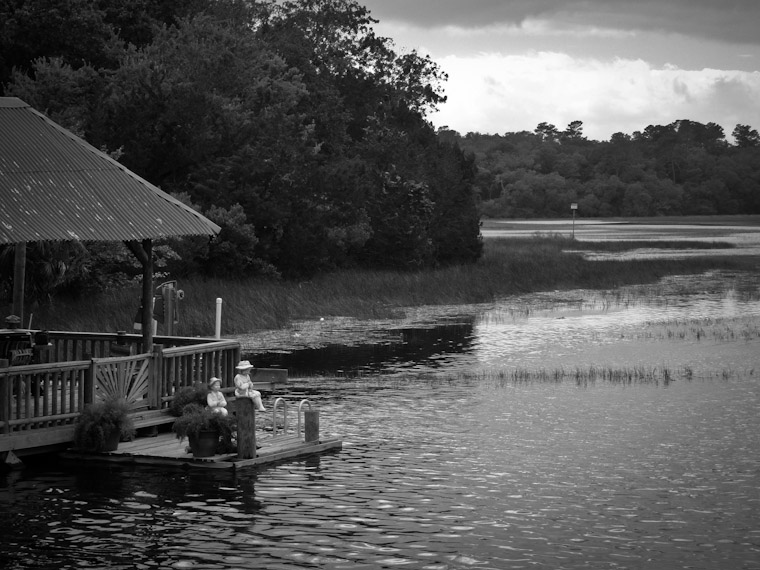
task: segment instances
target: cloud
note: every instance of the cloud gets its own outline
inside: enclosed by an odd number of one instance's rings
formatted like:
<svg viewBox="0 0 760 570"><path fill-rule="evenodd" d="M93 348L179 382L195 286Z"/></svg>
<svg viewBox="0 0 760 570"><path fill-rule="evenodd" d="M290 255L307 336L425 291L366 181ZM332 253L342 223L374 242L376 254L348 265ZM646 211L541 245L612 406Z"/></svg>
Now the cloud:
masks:
<svg viewBox="0 0 760 570"><path fill-rule="evenodd" d="M533 20L551 21L560 26L582 24L590 27L645 31L663 31L699 37L719 39L735 43L760 44L757 24L760 20L760 2L755 0L499 0L370 0L364 2L376 18L426 29L456 26L465 29L477 29L496 25L521 27L527 22Z"/></svg>
<svg viewBox="0 0 760 570"><path fill-rule="evenodd" d="M602 60L594 58L576 58L557 52L537 52L523 55L480 54L470 57L448 56L437 61L450 76L445 89L449 100L430 118L437 127L446 126L462 132L500 133L534 129L539 122L550 122L562 130L573 120L583 120L585 136L598 140L607 140L615 132L633 133L651 124L666 124L681 119L721 124L728 136L738 122L760 128L760 110L756 103L760 98L760 72L726 71L710 69L686 70L671 65L657 68L642 60L626 59Z"/></svg>

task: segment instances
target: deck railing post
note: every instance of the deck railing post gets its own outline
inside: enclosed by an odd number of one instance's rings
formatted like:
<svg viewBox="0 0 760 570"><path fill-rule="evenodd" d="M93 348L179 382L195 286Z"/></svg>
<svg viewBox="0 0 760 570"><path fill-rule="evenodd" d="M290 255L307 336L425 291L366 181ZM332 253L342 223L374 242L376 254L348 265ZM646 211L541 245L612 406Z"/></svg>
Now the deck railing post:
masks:
<svg viewBox="0 0 760 570"><path fill-rule="evenodd" d="M148 405L149 409L156 409L160 408L162 399L163 379L163 345L159 344L154 344L150 366L149 376Z"/></svg>
<svg viewBox="0 0 760 570"><path fill-rule="evenodd" d="M12 396L11 383L8 378L9 363L9 359L0 359L0 433L6 434L10 432L9 420L11 419L11 414L12 404L11 400Z"/></svg>
<svg viewBox="0 0 760 570"><path fill-rule="evenodd" d="M85 372L84 381L84 392L83 397L84 399L83 404L89 404L94 402L95 391L96 367L97 365L94 359L90 359L90 364Z"/></svg>
<svg viewBox="0 0 760 570"><path fill-rule="evenodd" d="M239 459L253 459L256 454L255 415L253 400L252 398L241 397L235 400L237 420L237 433L238 455Z"/></svg>

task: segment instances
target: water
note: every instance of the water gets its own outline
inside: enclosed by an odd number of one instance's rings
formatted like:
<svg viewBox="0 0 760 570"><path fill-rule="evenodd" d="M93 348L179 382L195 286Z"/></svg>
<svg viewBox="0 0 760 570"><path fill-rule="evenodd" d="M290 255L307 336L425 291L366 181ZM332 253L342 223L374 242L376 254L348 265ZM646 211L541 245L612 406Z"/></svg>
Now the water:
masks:
<svg viewBox="0 0 760 570"><path fill-rule="evenodd" d="M288 367L292 375L338 375L431 373L455 374L519 368L572 369L593 365L623 367L654 365L677 369L687 367L713 371L728 367L747 371L758 365L760 298L757 274L715 272L693 277L668 277L655 286L633 286L610 291L581 290L528 294L489 304L463 306L423 307L408 310L404 319L372 322L340 319L295 324L290 330L250 335L242 341L249 351L261 346L278 347L277 351L251 353L250 360L260 366ZM295 342L299 350L287 350Z"/></svg>
<svg viewBox="0 0 760 570"><path fill-rule="evenodd" d="M266 356L297 362L303 373L292 377L292 393L307 396L319 407L322 435L343 437L343 451L239 473L82 466L50 462L0 476L0 568L418 568L422 569L601 568L760 568L760 355L757 275L710 274L697 279L669 279L655 287L596 293L577 291L525 296L482 307L419 308L400 322L359 326L349 320L299 323L278 340L283 351ZM627 381L515 379L496 370L579 369L603 364L620 368L639 366L669 367L671 375ZM311 363L300 352L286 352L288 337L308 347ZM348 336L356 339L347 346L334 342Z"/></svg>

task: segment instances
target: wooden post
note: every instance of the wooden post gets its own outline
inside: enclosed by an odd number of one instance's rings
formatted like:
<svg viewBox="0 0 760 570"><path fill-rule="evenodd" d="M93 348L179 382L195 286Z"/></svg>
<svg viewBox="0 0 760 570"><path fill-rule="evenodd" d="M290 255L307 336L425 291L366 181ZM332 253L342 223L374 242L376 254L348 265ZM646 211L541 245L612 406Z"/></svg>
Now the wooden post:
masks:
<svg viewBox="0 0 760 570"><path fill-rule="evenodd" d="M149 366L148 404L149 409L159 409L161 405L163 386L163 345L159 344L153 345L152 357Z"/></svg>
<svg viewBox="0 0 760 570"><path fill-rule="evenodd" d="M174 316L175 306L175 290L172 285L168 285L160 291L164 301L164 334L167 336L174 336L175 334Z"/></svg>
<svg viewBox="0 0 760 570"><path fill-rule="evenodd" d="M141 263L143 268L142 287L142 309L141 322L143 342L142 352L152 352L153 340L153 272L152 249L152 240L144 239L141 244L136 241L130 241L124 242L126 246Z"/></svg>
<svg viewBox="0 0 760 570"><path fill-rule="evenodd" d="M12 392L10 382L8 378L9 359L0 359L0 433L10 433L10 427L8 423L11 417L12 403Z"/></svg>
<svg viewBox="0 0 760 570"><path fill-rule="evenodd" d="M319 414L318 410L313 410L309 409L304 412L305 417L304 434L304 438L305 442L319 441Z"/></svg>
<svg viewBox="0 0 760 570"><path fill-rule="evenodd" d="M23 329L24 317L24 298L25 276L26 254L26 242L15 244L14 274L13 289L13 314L17 316L21 319L21 326Z"/></svg>
<svg viewBox="0 0 760 570"><path fill-rule="evenodd" d="M84 404L94 403L96 369L96 364L94 360L90 359L90 365L85 372L84 381Z"/></svg>
<svg viewBox="0 0 760 570"><path fill-rule="evenodd" d="M242 397L235 400L237 412L237 433L238 455L239 459L253 459L256 455L255 413L253 398Z"/></svg>
<svg viewBox="0 0 760 570"><path fill-rule="evenodd" d="M142 325L143 347L143 352L152 352L153 340L153 270L152 247L152 240L146 238L142 243L142 249L145 253L143 269L142 288L143 306Z"/></svg>

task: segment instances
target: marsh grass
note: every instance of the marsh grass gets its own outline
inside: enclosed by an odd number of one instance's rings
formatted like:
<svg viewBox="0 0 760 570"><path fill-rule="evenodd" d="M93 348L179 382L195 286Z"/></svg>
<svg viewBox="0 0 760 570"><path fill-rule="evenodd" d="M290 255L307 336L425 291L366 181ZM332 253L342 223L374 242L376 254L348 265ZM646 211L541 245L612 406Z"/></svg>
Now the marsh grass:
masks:
<svg viewBox="0 0 760 570"><path fill-rule="evenodd" d="M760 323L757 317L745 316L746 317L718 318L708 318L681 320L673 319L664 321L644 323L646 328L631 334L622 333L621 338L629 337L639 339L698 341L706 340L723 342L736 341L749 341L760 338Z"/></svg>
<svg viewBox="0 0 760 570"><path fill-rule="evenodd" d="M678 380L692 381L695 373L690 367L672 368L665 366L646 366L620 367L591 365L587 367L545 369L541 368L537 369L519 368L508 370L489 371L462 375L468 378L478 380L481 385L489 385L495 387L502 387L532 383L558 383L571 382L581 387L594 385L598 382L624 386L644 384L665 386ZM723 380L727 380L737 375L736 371L730 368L724 368L708 375ZM753 369L749 374L754 375Z"/></svg>
<svg viewBox="0 0 760 570"><path fill-rule="evenodd" d="M529 292L578 288L610 289L624 285L652 283L667 275L701 273L713 269L755 269L757 261L747 257L698 257L681 260L664 260L660 259L587 261L580 253L567 253L569 238L548 235L523 238L489 239L484 243L484 255L477 263L422 271L344 270L296 282L258 280L234 281L194 278L179 281L179 287L186 293L179 309L180 321L177 334L187 336L212 336L214 331L216 299L223 298L222 335L227 337L259 330L283 328L295 320L342 316L363 319L395 317L401 307L489 302L505 296ZM93 298L67 299L59 298L47 306L33 308L33 327L51 330L114 332L118 330L131 331L140 293L138 288L105 293Z"/></svg>
<svg viewBox="0 0 760 570"><path fill-rule="evenodd" d="M498 389L535 384L571 384L582 388L603 384L622 386L646 385L667 387L671 383L679 381L693 381L697 378L724 381L743 375L754 376L754 369L742 371L726 368L709 372L703 371L696 373L691 367L673 368L666 366L644 366L620 367L592 365L585 367L545 369L541 368L515 368L451 374L432 374L366 375L326 378L322 376L316 376L322 381L335 380L337 389L384 390L400 391L416 386L423 385L438 389L453 386L460 388L464 386ZM303 388L308 389L310 376L290 379L291 389L303 383Z"/></svg>

